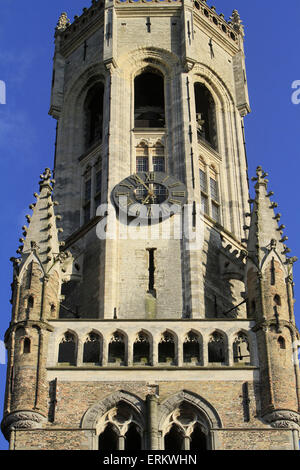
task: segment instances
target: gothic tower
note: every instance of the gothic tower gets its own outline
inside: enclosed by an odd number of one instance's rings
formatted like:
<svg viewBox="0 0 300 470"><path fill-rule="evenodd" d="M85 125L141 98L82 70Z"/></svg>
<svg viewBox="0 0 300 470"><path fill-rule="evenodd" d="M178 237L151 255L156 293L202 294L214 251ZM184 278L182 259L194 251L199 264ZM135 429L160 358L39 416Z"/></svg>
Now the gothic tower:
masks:
<svg viewBox="0 0 300 470"><path fill-rule="evenodd" d="M6 397L2 429L12 449L150 450L297 449L300 420L298 345L299 334L295 324L292 268L295 258L291 258L274 207L263 170L257 169L254 200L249 200L243 118L250 112L244 54L244 28L236 9L228 21L204 0L135 0L94 0L72 24L62 12L55 33L55 48L50 113L57 121L57 131L54 176L48 168L42 176L38 193L16 258L12 258L14 268L12 321L6 334L8 361Z"/></svg>

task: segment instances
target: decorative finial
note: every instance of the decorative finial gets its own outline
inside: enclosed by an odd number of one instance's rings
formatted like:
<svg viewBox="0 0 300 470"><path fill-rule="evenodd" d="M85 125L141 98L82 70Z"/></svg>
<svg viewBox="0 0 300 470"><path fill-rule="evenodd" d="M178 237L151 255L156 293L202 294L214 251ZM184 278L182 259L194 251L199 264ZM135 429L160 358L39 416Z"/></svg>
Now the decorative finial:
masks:
<svg viewBox="0 0 300 470"><path fill-rule="evenodd" d="M40 181L39 183L41 191L42 187L47 187L48 189L49 190L47 195L50 196L51 196L53 188L51 185L52 183L53 185L53 180L51 179L52 175L51 170L48 168L46 168L43 174L40 175Z"/></svg>
<svg viewBox="0 0 300 470"><path fill-rule="evenodd" d="M231 17L230 18L229 22L237 32L242 34L244 37L244 27L241 20L240 16L237 10L234 10Z"/></svg>
<svg viewBox="0 0 300 470"><path fill-rule="evenodd" d="M67 16L67 13L63 12L60 16L57 25L56 30L59 31L63 31L70 25L70 21Z"/></svg>

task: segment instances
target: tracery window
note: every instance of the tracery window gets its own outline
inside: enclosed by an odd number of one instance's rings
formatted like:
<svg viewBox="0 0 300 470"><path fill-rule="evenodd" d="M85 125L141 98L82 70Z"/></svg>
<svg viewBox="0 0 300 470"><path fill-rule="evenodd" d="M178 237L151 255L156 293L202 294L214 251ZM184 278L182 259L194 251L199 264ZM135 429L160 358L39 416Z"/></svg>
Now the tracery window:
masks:
<svg viewBox="0 0 300 470"><path fill-rule="evenodd" d="M242 332L240 332L236 337L233 344L233 351L234 363L249 365L251 364L250 350L248 338L246 334Z"/></svg>
<svg viewBox="0 0 300 470"><path fill-rule="evenodd" d="M173 334L167 331L168 332L166 332L162 334L160 342L158 346L158 359L159 363L165 363L174 364L175 362L175 340Z"/></svg>
<svg viewBox="0 0 300 470"><path fill-rule="evenodd" d="M136 410L126 403L121 400L116 406L104 414L98 425L101 431L99 437L99 450L102 450L106 452L116 450L123 450L134 451L141 450L143 446L143 431L144 431L141 417Z"/></svg>
<svg viewBox="0 0 300 470"><path fill-rule="evenodd" d="M208 449L209 435L209 429L205 418L202 414L201 411L191 404L183 401L168 417L164 427L164 449L169 451L190 450L195 450L200 451Z"/></svg>
<svg viewBox="0 0 300 470"><path fill-rule="evenodd" d="M183 357L184 363L191 363L198 364L201 360L200 339L199 335L192 331L190 331L186 336L184 340L183 349Z"/></svg>
<svg viewBox="0 0 300 470"><path fill-rule="evenodd" d="M66 332L63 337L59 345L59 348L58 363L66 363L70 365L76 365L76 349L77 343L75 337L75 335L70 332Z"/></svg>
<svg viewBox="0 0 300 470"><path fill-rule="evenodd" d="M100 350L101 344L100 337L97 333L92 332L90 333L89 333L86 339L84 344L83 357L83 363L90 363L99 364L100 362Z"/></svg>
<svg viewBox="0 0 300 470"><path fill-rule="evenodd" d="M224 338L222 334L218 332L214 332L210 337L209 339L208 348L208 362L211 363L224 363L225 361L225 345Z"/></svg>
<svg viewBox="0 0 300 470"><path fill-rule="evenodd" d="M136 363L150 364L150 343L148 335L144 332L142 331L137 334L137 336L133 346L133 362Z"/></svg>
<svg viewBox="0 0 300 470"><path fill-rule="evenodd" d="M124 364L125 362L125 338L123 334L118 331L112 334L110 341L108 351L108 362L111 363L120 364Z"/></svg>

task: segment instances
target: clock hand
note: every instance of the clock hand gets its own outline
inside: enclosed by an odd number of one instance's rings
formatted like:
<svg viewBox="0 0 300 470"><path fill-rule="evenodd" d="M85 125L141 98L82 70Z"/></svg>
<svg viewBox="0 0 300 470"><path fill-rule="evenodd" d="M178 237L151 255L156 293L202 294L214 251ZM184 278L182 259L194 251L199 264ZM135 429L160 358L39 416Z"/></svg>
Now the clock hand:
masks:
<svg viewBox="0 0 300 470"><path fill-rule="evenodd" d="M137 175L136 176L137 181L147 189L148 192L149 190L149 188L141 178Z"/></svg>
<svg viewBox="0 0 300 470"><path fill-rule="evenodd" d="M148 194L144 200L143 199L142 204L146 204L146 203L150 196L150 194Z"/></svg>

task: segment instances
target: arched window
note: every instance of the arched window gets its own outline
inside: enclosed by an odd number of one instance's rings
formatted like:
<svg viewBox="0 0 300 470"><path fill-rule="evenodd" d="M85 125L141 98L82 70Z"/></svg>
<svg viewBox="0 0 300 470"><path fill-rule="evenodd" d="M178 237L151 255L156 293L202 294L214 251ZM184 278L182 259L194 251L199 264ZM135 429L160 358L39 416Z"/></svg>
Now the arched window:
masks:
<svg viewBox="0 0 300 470"><path fill-rule="evenodd" d="M143 332L139 332L134 343L133 348L133 359L134 363L137 363L150 364L150 343L149 338L147 334Z"/></svg>
<svg viewBox="0 0 300 470"><path fill-rule="evenodd" d="M215 103L213 98L210 92L204 84L200 83L195 83L194 87L196 112L197 128L198 141L200 142L203 141L208 143L212 147L217 151L217 137L216 118Z"/></svg>
<svg viewBox="0 0 300 470"><path fill-rule="evenodd" d="M135 128L161 128L165 127L165 110L164 87L164 79L158 72L148 69L134 79L134 95L135 103L134 110Z"/></svg>
<svg viewBox="0 0 300 470"><path fill-rule="evenodd" d="M85 342L84 344L83 359L83 363L90 363L99 364L100 362L100 337L98 334L91 332L87 337Z"/></svg>
<svg viewBox="0 0 300 470"><path fill-rule="evenodd" d="M233 353L234 363L239 364L250 365L251 361L249 343L248 339L246 334L241 332L237 336L234 341L233 346Z"/></svg>
<svg viewBox="0 0 300 470"><path fill-rule="evenodd" d="M225 350L224 339L222 335L218 332L214 332L210 337L208 345L208 362L211 363L224 363L225 361Z"/></svg>
<svg viewBox="0 0 300 470"><path fill-rule="evenodd" d="M25 337L23 343L23 354L29 354L31 351L31 340L27 337Z"/></svg>
<svg viewBox="0 0 300 470"><path fill-rule="evenodd" d="M177 426L178 425L173 424L169 432L165 435L165 440L164 438L165 444L165 450L170 451L176 451L183 450L184 448L184 436L181 429Z"/></svg>
<svg viewBox="0 0 300 470"><path fill-rule="evenodd" d="M58 363L63 363L71 365L76 365L76 342L75 335L69 332L66 332L63 337L59 346L59 350Z"/></svg>
<svg viewBox="0 0 300 470"><path fill-rule="evenodd" d="M162 334L160 342L158 348L158 361L161 363L165 363L174 364L175 362L175 342L174 337L170 332L166 332Z"/></svg>
<svg viewBox="0 0 300 470"><path fill-rule="evenodd" d="M99 439L99 450L105 452L110 452L118 450L118 436L113 426L110 422L106 427L103 433L100 434Z"/></svg>
<svg viewBox="0 0 300 470"><path fill-rule="evenodd" d="M134 451L141 450L141 436L137 429L137 427L135 423L131 423L127 432L125 435L125 450L130 451Z"/></svg>
<svg viewBox="0 0 300 470"><path fill-rule="evenodd" d="M184 363L192 363L197 364L199 363L201 359L200 344L200 340L199 335L191 331L186 335L183 345L183 357Z"/></svg>
<svg viewBox="0 0 300 470"><path fill-rule="evenodd" d="M123 364L125 363L125 338L123 334L117 331L112 336L109 344L108 355L108 362L110 363Z"/></svg>
<svg viewBox="0 0 300 470"><path fill-rule="evenodd" d="M207 450L208 448L210 426L204 413L191 403L184 401L178 404L178 405L168 417L166 422L164 438L165 442L165 450Z"/></svg>
<svg viewBox="0 0 300 470"><path fill-rule="evenodd" d="M102 137L103 115L103 109L104 87L102 83L97 83L90 89L88 93L86 98L84 107L85 113L85 135L86 147L87 149L91 146L101 141Z"/></svg>

